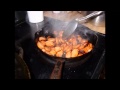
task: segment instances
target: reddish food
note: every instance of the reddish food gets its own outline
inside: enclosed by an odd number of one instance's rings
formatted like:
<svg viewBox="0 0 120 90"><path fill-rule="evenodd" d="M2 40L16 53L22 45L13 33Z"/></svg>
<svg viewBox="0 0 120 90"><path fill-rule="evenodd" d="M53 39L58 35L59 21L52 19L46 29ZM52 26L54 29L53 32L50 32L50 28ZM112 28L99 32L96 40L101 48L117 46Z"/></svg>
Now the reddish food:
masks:
<svg viewBox="0 0 120 90"><path fill-rule="evenodd" d="M54 56L56 54L55 50L51 50L50 53L50 55Z"/></svg>
<svg viewBox="0 0 120 90"><path fill-rule="evenodd" d="M57 52L56 55L58 57L62 57L63 53L62 49L61 51Z"/></svg>
<svg viewBox="0 0 120 90"><path fill-rule="evenodd" d="M55 40L55 38L48 38L48 41L50 41L54 42Z"/></svg>
<svg viewBox="0 0 120 90"><path fill-rule="evenodd" d="M61 50L61 47L55 47L55 51L57 52Z"/></svg>
<svg viewBox="0 0 120 90"><path fill-rule="evenodd" d="M71 57L77 57L78 55L78 49L74 49L73 48Z"/></svg>
<svg viewBox="0 0 120 90"><path fill-rule="evenodd" d="M40 42L44 47L46 43L45 42L45 41L40 41Z"/></svg>
<svg viewBox="0 0 120 90"><path fill-rule="evenodd" d="M41 44L43 43L40 43L38 40L37 45L39 49L43 49L45 47Z"/></svg>
<svg viewBox="0 0 120 90"><path fill-rule="evenodd" d="M88 40L84 39L79 35L73 35L67 40L62 39L62 37L63 31L55 31L54 34L56 36L55 38L50 36L44 37L43 36L39 37L39 39L37 43L38 48L47 54L50 55L58 57L60 57L64 56L65 58L69 58L81 56L89 52L93 49L93 47L92 42L91 44Z"/></svg>
<svg viewBox="0 0 120 90"><path fill-rule="evenodd" d="M44 47L45 51L49 51L48 52L52 49L49 47Z"/></svg>
<svg viewBox="0 0 120 90"><path fill-rule="evenodd" d="M46 40L46 38L44 37L39 37L39 41Z"/></svg>
<svg viewBox="0 0 120 90"><path fill-rule="evenodd" d="M54 43L51 41L46 41L45 44L46 42L46 46L50 47L48 46L54 46Z"/></svg>
<svg viewBox="0 0 120 90"><path fill-rule="evenodd" d="M66 53L66 58L70 58L71 56L71 51L70 51Z"/></svg>

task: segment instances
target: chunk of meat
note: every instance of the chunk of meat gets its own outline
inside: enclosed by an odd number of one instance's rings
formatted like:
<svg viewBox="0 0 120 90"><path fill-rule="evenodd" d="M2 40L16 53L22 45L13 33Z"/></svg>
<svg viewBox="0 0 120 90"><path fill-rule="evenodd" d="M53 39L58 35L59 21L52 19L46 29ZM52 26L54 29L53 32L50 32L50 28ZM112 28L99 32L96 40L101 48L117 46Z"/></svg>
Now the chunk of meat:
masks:
<svg viewBox="0 0 120 90"><path fill-rule="evenodd" d="M64 43L65 41L61 38L59 38L59 43Z"/></svg>
<svg viewBox="0 0 120 90"><path fill-rule="evenodd" d="M51 50L50 53L50 55L54 56L56 54L55 50Z"/></svg>
<svg viewBox="0 0 120 90"><path fill-rule="evenodd" d="M46 38L44 37L39 37L39 41L46 40Z"/></svg>
<svg viewBox="0 0 120 90"><path fill-rule="evenodd" d="M44 48L41 50L44 52L46 52Z"/></svg>
<svg viewBox="0 0 120 90"><path fill-rule="evenodd" d="M77 57L78 55L78 49L74 49L73 48L71 57Z"/></svg>
<svg viewBox="0 0 120 90"><path fill-rule="evenodd" d="M54 47L50 47L50 49L55 51L55 48Z"/></svg>
<svg viewBox="0 0 120 90"><path fill-rule="evenodd" d="M44 47L45 50L49 52L51 49L50 47Z"/></svg>
<svg viewBox="0 0 120 90"><path fill-rule="evenodd" d="M84 45L80 44L80 45L78 49L80 50L84 48Z"/></svg>
<svg viewBox="0 0 120 90"><path fill-rule="evenodd" d="M46 51L45 52L46 54L51 55L50 52Z"/></svg>
<svg viewBox="0 0 120 90"><path fill-rule="evenodd" d="M62 49L61 51L57 52L56 55L58 57L62 57L63 53Z"/></svg>
<svg viewBox="0 0 120 90"><path fill-rule="evenodd" d="M79 54L85 54L85 53L84 49L80 49L82 50L79 50Z"/></svg>
<svg viewBox="0 0 120 90"><path fill-rule="evenodd" d="M55 47L55 51L57 52L61 50L61 47Z"/></svg>
<svg viewBox="0 0 120 90"><path fill-rule="evenodd" d="M66 50L64 51L68 52L72 50L72 45L68 45Z"/></svg>
<svg viewBox="0 0 120 90"><path fill-rule="evenodd" d="M56 45L60 44L59 43L59 39L58 38L54 39L56 40Z"/></svg>
<svg viewBox="0 0 120 90"><path fill-rule="evenodd" d="M44 48L44 44L43 46L38 40L37 45L39 49L43 49Z"/></svg>
<svg viewBox="0 0 120 90"><path fill-rule="evenodd" d="M48 41L50 41L54 42L55 40L55 38L48 38Z"/></svg>
<svg viewBox="0 0 120 90"><path fill-rule="evenodd" d="M66 53L66 58L70 58L71 56L71 51L70 51Z"/></svg>
<svg viewBox="0 0 120 90"><path fill-rule="evenodd" d="M44 47L46 43L45 42L45 41L40 41L40 42Z"/></svg>
<svg viewBox="0 0 120 90"><path fill-rule="evenodd" d="M66 45L67 47L66 43L62 43L64 44L60 44L62 45L60 46L63 51L65 51Z"/></svg>
<svg viewBox="0 0 120 90"><path fill-rule="evenodd" d="M46 42L46 46L54 46L54 43L50 41L46 41L45 44Z"/></svg>
<svg viewBox="0 0 120 90"><path fill-rule="evenodd" d="M69 48L69 46L65 46L67 47L64 47L64 50L66 53Z"/></svg>
<svg viewBox="0 0 120 90"><path fill-rule="evenodd" d="M81 44L78 44L72 47L75 49L79 49L80 45Z"/></svg>
<svg viewBox="0 0 120 90"><path fill-rule="evenodd" d="M77 40L75 39L73 39L72 42L74 46L77 45Z"/></svg>
<svg viewBox="0 0 120 90"><path fill-rule="evenodd" d="M82 50L86 51L84 52L87 53L91 51L93 47L91 43L90 43Z"/></svg>
<svg viewBox="0 0 120 90"><path fill-rule="evenodd" d="M78 56L82 56L84 54L79 53L81 54L78 54Z"/></svg>

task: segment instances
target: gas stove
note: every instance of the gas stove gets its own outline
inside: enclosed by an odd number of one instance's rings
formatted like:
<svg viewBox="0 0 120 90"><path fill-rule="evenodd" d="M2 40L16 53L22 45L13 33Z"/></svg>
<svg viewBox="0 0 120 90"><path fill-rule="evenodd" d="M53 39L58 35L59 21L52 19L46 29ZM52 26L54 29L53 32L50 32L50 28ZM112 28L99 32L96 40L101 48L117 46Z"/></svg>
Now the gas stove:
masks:
<svg viewBox="0 0 120 90"><path fill-rule="evenodd" d="M31 75L31 79L49 79L50 75L51 74L54 67L54 65L53 64L49 64L42 62L45 58L40 55L40 54L38 55L35 49L34 42L34 40L30 33L31 33L31 29L29 24L26 22L20 24L15 27L16 28L15 35L15 40L16 44L23 48L24 54L24 59L29 68ZM105 63L105 35L97 32L95 32L98 36L98 38L97 47L96 47L94 52L90 59L88 60L83 64L79 66L75 67L64 67L62 73L62 79L98 79L99 77L99 75ZM46 21L52 20L54 22L59 22L57 23L63 22L58 20L46 17L45 16L44 24L48 22Z"/></svg>

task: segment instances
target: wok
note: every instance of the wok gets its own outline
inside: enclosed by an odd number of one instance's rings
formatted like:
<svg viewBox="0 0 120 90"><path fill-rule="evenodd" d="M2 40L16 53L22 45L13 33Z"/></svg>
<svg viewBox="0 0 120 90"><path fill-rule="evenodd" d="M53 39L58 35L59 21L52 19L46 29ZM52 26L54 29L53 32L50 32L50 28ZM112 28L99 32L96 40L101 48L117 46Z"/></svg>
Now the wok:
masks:
<svg viewBox="0 0 120 90"><path fill-rule="evenodd" d="M40 36L44 36L46 37L48 36L55 37L53 33L55 29L56 30L61 30L61 29L57 28L53 28L51 24L50 26L49 24L47 25L39 31L35 33L35 45L38 53L41 53L41 56L45 58L44 61L45 62L49 63L49 64L51 63L55 65L51 75L50 74L50 79L59 79L61 78L61 74L63 66L68 67L74 67L82 64L89 59L92 54L93 51L96 46L96 45L98 38L95 32L84 26L80 24L78 26L73 34L78 35L79 35L83 38L88 40L89 42L93 44L94 48L89 52L81 56L76 57L72 58L68 58L58 57L52 56L45 53L37 47L37 43ZM62 31L63 30L65 29L62 29Z"/></svg>

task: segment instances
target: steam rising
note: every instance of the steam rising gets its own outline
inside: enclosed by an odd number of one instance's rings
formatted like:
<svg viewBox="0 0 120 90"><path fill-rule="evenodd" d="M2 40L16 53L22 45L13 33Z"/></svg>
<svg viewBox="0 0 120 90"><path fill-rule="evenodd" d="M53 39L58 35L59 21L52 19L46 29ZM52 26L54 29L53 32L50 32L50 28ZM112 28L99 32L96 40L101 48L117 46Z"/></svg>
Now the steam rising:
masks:
<svg viewBox="0 0 120 90"><path fill-rule="evenodd" d="M28 17L25 18L27 18L26 22L27 21L31 28L31 34L34 39L34 37L36 32L39 31L44 30L44 34L51 33L53 34L54 29L56 31L62 30L66 30L65 29L68 24L70 20L69 21L67 17L71 17L65 12L60 12L62 13L54 14L54 17L52 18L48 17L50 18L46 17L44 17L44 21L39 23L31 23L28 21ZM92 32L91 31L87 29L90 29L86 27L80 24L80 26L79 24L74 34L80 34L80 35L84 37L82 38L90 39L89 36L91 35L88 35ZM77 16L75 17L74 18L74 19L78 17ZM58 36L53 35L56 37ZM53 19L54 18L56 19Z"/></svg>

